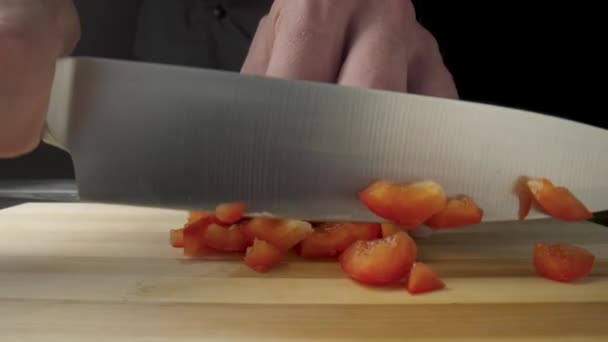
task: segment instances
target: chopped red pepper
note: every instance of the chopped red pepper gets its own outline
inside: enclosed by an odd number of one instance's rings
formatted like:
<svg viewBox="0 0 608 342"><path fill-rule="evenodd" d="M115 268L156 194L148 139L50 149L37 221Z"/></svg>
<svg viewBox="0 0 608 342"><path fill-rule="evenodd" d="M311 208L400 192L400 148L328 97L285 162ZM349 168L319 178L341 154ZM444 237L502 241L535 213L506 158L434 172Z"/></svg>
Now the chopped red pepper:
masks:
<svg viewBox="0 0 608 342"><path fill-rule="evenodd" d="M592 218L592 214L581 201L576 198L568 189L561 187L556 187L546 178L529 179L526 184L535 200L545 212L554 218L565 221L580 221Z"/></svg>
<svg viewBox="0 0 608 342"><path fill-rule="evenodd" d="M187 225L184 229L183 234L184 255L192 257L208 254L209 250L204 243L204 235L207 228L211 224L215 223L215 218L212 216L207 216Z"/></svg>
<svg viewBox="0 0 608 342"><path fill-rule="evenodd" d="M403 185L381 180L370 185L359 194L360 199L368 209L377 215L385 219L405 227L412 228L418 226L435 214L443 210L446 204L446 196L443 189L438 183L431 181L424 181Z"/></svg>
<svg viewBox="0 0 608 342"><path fill-rule="evenodd" d="M411 294L417 294L439 290L445 288L445 284L435 273L429 266L421 262L416 262L413 266L407 281L407 291Z"/></svg>
<svg viewBox="0 0 608 342"><path fill-rule="evenodd" d="M519 187L518 191L519 205L518 220L523 221L527 217L532 207L533 201L533 196L530 190L525 183Z"/></svg>
<svg viewBox="0 0 608 342"><path fill-rule="evenodd" d="M206 255L211 249L228 252L245 252L244 262L257 272L265 272L281 263L285 252L297 245L299 254L304 257L339 257L341 268L350 278L365 284L380 286L398 282L408 275L406 288L409 293L416 294L439 290L446 286L428 265L416 261L417 247L414 241L404 230L414 228L439 229L470 226L481 222L483 213L471 197L463 196L447 198L440 184L432 181L424 181L403 185L380 180L372 184L359 193L359 199L375 214L390 222L378 224L338 223L321 223L313 231L312 224L303 221L269 218L243 219L245 204L241 202L221 204L216 207L215 215L205 212L190 212L187 223L183 229L170 230L170 242L173 247L184 247L184 254L188 256ZM534 203L554 217L566 221L577 221L591 218L591 212L565 188L555 187L547 178L533 179L522 178L517 189L520 201L519 220L525 219ZM534 250L534 266L538 274L546 278L562 282L571 282L590 274L595 257L585 249L565 244L548 245L537 243Z"/></svg>
<svg viewBox="0 0 608 342"><path fill-rule="evenodd" d="M537 243L534 248L533 255L533 261L536 272L541 276L555 281L564 282L573 282L589 274L592 269L595 259L594 255L587 250L580 247L562 243L551 245L541 243Z"/></svg>
<svg viewBox="0 0 608 342"><path fill-rule="evenodd" d="M313 232L312 225L307 222L295 220L286 220L271 218L255 218L242 225L243 232L248 239L252 241L256 238L266 241L276 247L283 251L287 251L300 242Z"/></svg>
<svg viewBox="0 0 608 342"><path fill-rule="evenodd" d="M212 223L205 230L203 234L203 240L206 246L222 252L244 252L249 244L248 240L243 233L239 225L233 225L229 227L225 227L218 224Z"/></svg>
<svg viewBox="0 0 608 342"><path fill-rule="evenodd" d="M176 248L184 247L184 229L171 229L170 232L170 245Z"/></svg>
<svg viewBox="0 0 608 342"><path fill-rule="evenodd" d="M265 272L281 263L283 259L283 254L280 249L262 240L256 238L253 242L253 245L247 248L244 260L249 267L258 272Z"/></svg>
<svg viewBox="0 0 608 342"><path fill-rule="evenodd" d="M354 235L357 240L371 240L376 239L381 237L381 225L376 223L368 223L364 224L360 223L356 224L352 223L327 223L324 227L336 227L345 226L349 227L349 231Z"/></svg>
<svg viewBox="0 0 608 342"><path fill-rule="evenodd" d="M358 240L370 240L378 238L380 233L380 224L336 223L324 223L315 229L315 231L307 236L301 243L299 252L301 256L309 258L314 258L335 257L341 253L353 243Z"/></svg>
<svg viewBox="0 0 608 342"><path fill-rule="evenodd" d="M399 232L384 238L370 241L364 241L360 240L354 243L340 255L340 261L343 271L353 279L360 282L371 285L385 285L397 282L408 274L416 258L417 248L414 241L404 232Z"/></svg>
<svg viewBox="0 0 608 342"><path fill-rule="evenodd" d="M425 222L425 225L435 229L442 229L463 227L477 224L481 222L483 214L483 212L477 205L472 198L463 195L461 196L453 197L448 199L446 206L443 210L433 216Z"/></svg>
<svg viewBox="0 0 608 342"><path fill-rule="evenodd" d="M220 204L216 207L215 214L219 221L225 224L232 224L237 222L242 219L244 213L245 207L245 203L241 202L234 203L226 203Z"/></svg>

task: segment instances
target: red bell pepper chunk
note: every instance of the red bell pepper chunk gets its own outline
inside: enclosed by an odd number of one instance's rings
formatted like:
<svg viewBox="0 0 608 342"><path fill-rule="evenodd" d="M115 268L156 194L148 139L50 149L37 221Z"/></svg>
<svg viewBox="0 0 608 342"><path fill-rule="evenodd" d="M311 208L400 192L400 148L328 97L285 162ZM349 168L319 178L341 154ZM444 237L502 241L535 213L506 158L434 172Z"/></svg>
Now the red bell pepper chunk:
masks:
<svg viewBox="0 0 608 342"><path fill-rule="evenodd" d="M371 240L376 239L381 237L381 225L376 223L358 224L351 223L347 223L337 224L327 223L324 227L333 227L346 226L351 233L355 236L357 240Z"/></svg>
<svg viewBox="0 0 608 342"><path fill-rule="evenodd" d="M528 177L522 176L517 181L514 188L514 191L517 196L519 201L518 220L523 221L528 215L532 207L534 199L532 194L530 190L527 185Z"/></svg>
<svg viewBox="0 0 608 342"><path fill-rule="evenodd" d="M519 201L520 205L519 209L518 218L521 221L525 220L525 219L528 215L531 209L533 202L533 197L529 189L526 188L521 190L518 195L519 197Z"/></svg>
<svg viewBox="0 0 608 342"><path fill-rule="evenodd" d="M372 285L385 285L397 282L408 274L416 258L417 248L414 241L404 232L399 232L387 237L370 241L366 241L360 240L354 243L340 255L340 259L341 267L346 274L353 279L362 283Z"/></svg>
<svg viewBox="0 0 608 342"><path fill-rule="evenodd" d="M271 218L254 218L242 225L243 234L252 242L256 238L263 240L269 243L283 251L287 251L300 242L314 231L310 223L296 220L286 220Z"/></svg>
<svg viewBox="0 0 608 342"><path fill-rule="evenodd" d="M203 234L203 240L206 246L222 252L244 252L249 244L248 240L242 232L240 225L233 225L229 227L225 227L218 224L212 223L205 230Z"/></svg>
<svg viewBox="0 0 608 342"><path fill-rule="evenodd" d="M237 202L235 203L224 203L217 206L215 211L215 215L219 221L225 224L232 224L237 222L242 219L244 213L245 207L245 202Z"/></svg>
<svg viewBox="0 0 608 342"><path fill-rule="evenodd" d="M170 232L170 242L171 246L177 248L184 247L184 229L171 229Z"/></svg>
<svg viewBox="0 0 608 342"><path fill-rule="evenodd" d="M253 245L247 248L244 260L249 267L258 272L265 272L281 263L283 259L283 254L281 250L265 241L256 238L253 242Z"/></svg>
<svg viewBox="0 0 608 342"><path fill-rule="evenodd" d="M302 257L313 258L335 257L341 253L353 243L358 240L370 240L377 239L380 234L380 224L374 224L337 223L325 223L317 227L314 232L310 234L301 242L299 252Z"/></svg>
<svg viewBox="0 0 608 342"><path fill-rule="evenodd" d="M413 266L407 281L407 291L411 294L417 294L439 290L444 288L445 284L436 274L429 266L421 262L416 262Z"/></svg>
<svg viewBox="0 0 608 342"><path fill-rule="evenodd" d="M472 198L463 195L461 196L453 197L448 199L445 208L425 222L426 225L434 229L442 229L464 227L481 223L483 212L477 205Z"/></svg>
<svg viewBox="0 0 608 342"><path fill-rule="evenodd" d="M561 187L555 187L548 179L542 178L537 179L529 179L526 184L535 200L545 212L554 218L564 221L580 221L592 218L592 214L579 199L576 198L568 189Z"/></svg>
<svg viewBox="0 0 608 342"><path fill-rule="evenodd" d="M408 228L413 228L422 224L429 218L442 210L446 204L446 196L444 191L438 183L431 181L424 181L403 185L381 180L375 182L358 194L360 199L367 208L380 217Z"/></svg>
<svg viewBox="0 0 608 342"><path fill-rule="evenodd" d="M209 250L206 246L204 242L204 236L205 232L209 225L216 223L215 217L211 216L206 216L191 223L186 226L183 231L183 235L184 255L192 257L208 254Z"/></svg>
<svg viewBox="0 0 608 342"><path fill-rule="evenodd" d="M591 271L595 260L595 256L585 249L580 247L562 243L551 245L541 243L537 243L534 248L533 255L533 261L535 269L538 275L551 280L562 282L573 282L588 275Z"/></svg>

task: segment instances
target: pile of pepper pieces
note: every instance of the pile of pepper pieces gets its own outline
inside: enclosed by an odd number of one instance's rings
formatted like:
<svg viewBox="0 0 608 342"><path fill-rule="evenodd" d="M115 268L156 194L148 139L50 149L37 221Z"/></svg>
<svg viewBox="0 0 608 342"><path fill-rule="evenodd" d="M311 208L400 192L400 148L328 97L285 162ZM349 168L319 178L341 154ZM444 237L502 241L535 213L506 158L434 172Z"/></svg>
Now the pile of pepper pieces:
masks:
<svg viewBox="0 0 608 342"><path fill-rule="evenodd" d="M170 242L173 247L182 248L187 257L200 257L216 252L244 253L244 261L252 269L258 272L266 272L282 263L287 252L292 251L304 258L337 258L343 271L353 280L372 286L381 286L398 283L404 279L407 291L413 295L443 289L446 285L429 266L417 260L417 245L406 231L425 225L435 230L469 227L482 222L483 212L471 197L464 195L448 197L440 185L432 180L401 184L379 179L357 194L361 202L385 223L325 223L273 218L244 218L245 202L219 204L214 213L202 212L191 212L184 228L170 230ZM561 221L572 222L587 220L593 215L568 189L555 186L549 179L522 177L518 183L517 191L520 205L519 220L524 220L533 207ZM573 282L589 274L595 261L593 254L581 247L563 243L550 245L538 241L533 248L533 265L538 275L558 282Z"/></svg>

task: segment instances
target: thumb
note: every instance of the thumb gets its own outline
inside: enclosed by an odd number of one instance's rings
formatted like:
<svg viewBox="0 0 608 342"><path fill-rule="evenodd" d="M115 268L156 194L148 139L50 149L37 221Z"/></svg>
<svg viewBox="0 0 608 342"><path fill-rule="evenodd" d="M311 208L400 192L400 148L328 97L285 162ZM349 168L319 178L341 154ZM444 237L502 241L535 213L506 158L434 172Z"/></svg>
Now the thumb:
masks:
<svg viewBox="0 0 608 342"><path fill-rule="evenodd" d="M44 125L55 68L56 58L71 51L79 37L79 28L77 15L70 1L63 0L50 2L30 0L26 1L12 1L0 3L0 42L0 69L2 73L0 80L0 157L15 157L30 152L39 144L41 131Z"/></svg>

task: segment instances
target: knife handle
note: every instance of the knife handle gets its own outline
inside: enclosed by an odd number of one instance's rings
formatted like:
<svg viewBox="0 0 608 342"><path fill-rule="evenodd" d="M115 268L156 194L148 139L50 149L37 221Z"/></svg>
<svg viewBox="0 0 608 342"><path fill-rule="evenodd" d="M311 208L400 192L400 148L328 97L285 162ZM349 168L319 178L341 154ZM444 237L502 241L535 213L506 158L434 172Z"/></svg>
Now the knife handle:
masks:
<svg viewBox="0 0 608 342"><path fill-rule="evenodd" d="M70 56L57 60L54 78L51 89L49 103L44 130L41 138L44 142L69 152L67 148L68 132L70 121L71 108L73 92L73 83L75 67L75 62Z"/></svg>

